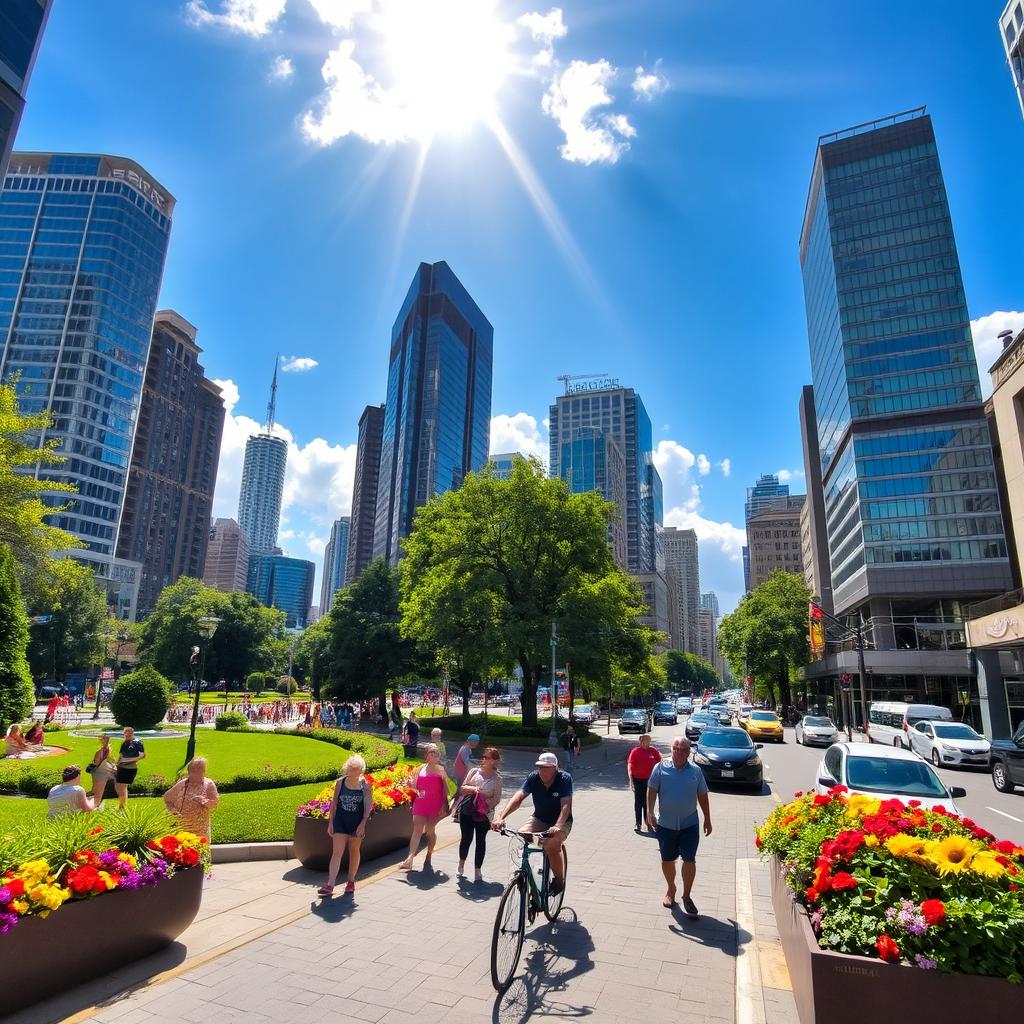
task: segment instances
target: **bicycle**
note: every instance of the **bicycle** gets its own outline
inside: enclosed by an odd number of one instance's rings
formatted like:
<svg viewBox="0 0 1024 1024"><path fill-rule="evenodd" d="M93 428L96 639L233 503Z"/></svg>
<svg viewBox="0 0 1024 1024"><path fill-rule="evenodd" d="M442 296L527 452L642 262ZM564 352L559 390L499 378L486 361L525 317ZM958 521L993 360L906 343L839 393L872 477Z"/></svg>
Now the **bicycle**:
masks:
<svg viewBox="0 0 1024 1024"><path fill-rule="evenodd" d="M551 871L546 852L535 841L547 833L531 833L502 829L500 834L523 840L520 864L506 886L499 903L492 935L490 966L492 984L498 993L503 993L511 983L520 958L527 920L532 925L538 913L543 913L549 922L555 922L562 908L567 876L567 855L564 843L561 848L563 875L563 887L557 895L550 892ZM529 857L537 852L542 855L542 873L539 887Z"/></svg>

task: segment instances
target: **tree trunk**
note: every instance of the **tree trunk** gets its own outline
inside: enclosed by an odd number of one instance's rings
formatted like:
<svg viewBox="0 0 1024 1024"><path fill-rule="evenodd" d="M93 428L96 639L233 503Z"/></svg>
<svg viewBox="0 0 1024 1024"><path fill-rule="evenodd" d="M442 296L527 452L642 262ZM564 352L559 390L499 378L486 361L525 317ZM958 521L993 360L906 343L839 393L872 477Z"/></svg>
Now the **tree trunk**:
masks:
<svg viewBox="0 0 1024 1024"><path fill-rule="evenodd" d="M521 701L522 721L524 727L537 725L537 681L541 668L531 665L525 656L520 656L519 662L523 672L523 688Z"/></svg>
<svg viewBox="0 0 1024 1024"><path fill-rule="evenodd" d="M791 699L789 677L789 666L786 657L780 658L780 671L779 688L782 705L782 715L787 717L791 709Z"/></svg>
<svg viewBox="0 0 1024 1024"><path fill-rule="evenodd" d="M458 679L462 697L462 714L468 718L470 715L470 697L472 682L472 677L464 673L460 673Z"/></svg>

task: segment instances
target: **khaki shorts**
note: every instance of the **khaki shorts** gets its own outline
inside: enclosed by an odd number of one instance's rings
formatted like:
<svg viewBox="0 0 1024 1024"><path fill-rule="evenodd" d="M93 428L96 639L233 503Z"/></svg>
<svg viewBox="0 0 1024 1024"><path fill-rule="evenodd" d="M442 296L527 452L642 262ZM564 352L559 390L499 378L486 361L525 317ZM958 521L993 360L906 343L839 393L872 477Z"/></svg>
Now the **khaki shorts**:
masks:
<svg viewBox="0 0 1024 1024"><path fill-rule="evenodd" d="M535 817L531 817L518 831L538 833L545 832L554 826L546 824ZM564 839L567 839L572 828L572 821L570 820L563 825L564 833Z"/></svg>

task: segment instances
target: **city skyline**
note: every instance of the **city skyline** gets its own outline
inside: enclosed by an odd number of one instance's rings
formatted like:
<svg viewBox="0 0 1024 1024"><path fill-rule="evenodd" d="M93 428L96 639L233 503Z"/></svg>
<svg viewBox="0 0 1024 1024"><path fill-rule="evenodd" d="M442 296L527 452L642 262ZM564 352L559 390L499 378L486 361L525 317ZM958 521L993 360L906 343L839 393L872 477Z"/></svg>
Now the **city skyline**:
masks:
<svg viewBox="0 0 1024 1024"><path fill-rule="evenodd" d="M320 22L310 3L288 0L283 17L233 32L219 0L190 5L213 16L190 18L183 2L145 13L117 0L57 6L51 15L30 84L17 148L120 153L140 162L180 200L160 305L184 310L216 344L207 361L229 408L213 514L235 516L244 440L260 426L266 367L281 347L291 379L278 416L290 451L280 543L289 553L321 562L332 521L349 511L359 412L384 392L382 356L405 274L420 260L449 260L496 327L492 451L547 452L545 413L557 375L603 369L643 393L654 426L656 459L665 484L665 522L699 532L702 577L730 611L742 590L742 490L763 472L789 473L794 492L803 490L799 429L791 410L809 374L796 234L817 135L926 102L934 118L972 318L980 325L982 383L995 356L997 330L1022 321L993 314L1019 309L1017 258L1000 242L1018 214L997 208L1000 177L1024 147L1020 113L997 22L1003 5L939 3L928 22L879 2L846 12L797 3L762 26L772 45L735 40L730 12L702 9L664 11L645 4L627 18L607 10L588 18L582 4L564 4L546 36L519 26L516 47L525 61L550 53L551 65L503 86L501 111L520 161L517 171L491 130L478 127L385 148L351 133L328 142L320 67L346 33ZM605 116L622 116L635 134L573 135L611 145L586 154L568 144L573 126L555 100L573 61L608 66L599 88L614 102L591 109L590 127L613 127ZM129 82L148 96L149 120L131 116L108 81ZM195 93L217 97L202 106L184 98L169 69L185 58L193 69ZM503 3L501 14L510 23L547 7ZM90 103L75 111L62 101L69 88L84 90ZM732 409L757 411L758 431L750 433L748 416L724 413L725 394ZM763 403L765 378L780 402ZM211 236L209 223L231 225Z"/></svg>

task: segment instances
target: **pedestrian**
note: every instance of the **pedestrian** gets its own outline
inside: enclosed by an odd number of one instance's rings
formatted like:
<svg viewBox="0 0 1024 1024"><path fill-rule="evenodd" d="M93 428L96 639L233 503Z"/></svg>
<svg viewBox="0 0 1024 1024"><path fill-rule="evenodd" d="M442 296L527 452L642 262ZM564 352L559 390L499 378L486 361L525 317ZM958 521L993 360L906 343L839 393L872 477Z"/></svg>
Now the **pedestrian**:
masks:
<svg viewBox="0 0 1024 1024"><path fill-rule="evenodd" d="M475 836L476 844L474 852L475 882L482 882L482 868L486 851L486 837L491 825L494 811L501 799L502 791L502 781L499 771L501 756L497 748L489 747L484 750L481 764L470 769L460 790L460 801L453 811L453 817L459 822L461 833L457 877L462 878L465 873L465 862Z"/></svg>
<svg viewBox="0 0 1024 1024"><path fill-rule="evenodd" d="M402 734L402 740L405 750L405 756L411 758L416 757L418 750L418 739L420 728L414 711L410 710L409 715L404 727ZM440 757L440 751L438 753Z"/></svg>
<svg viewBox="0 0 1024 1024"><path fill-rule="evenodd" d="M389 732L388 736L389 740L394 741L396 735L402 733L403 723L401 711L398 701L397 694L393 692L392 697L392 703L389 718Z"/></svg>
<svg viewBox="0 0 1024 1024"><path fill-rule="evenodd" d="M579 753L580 749L580 741L578 736L572 723L570 722L567 727L561 738L561 743L565 756L566 771L571 775L573 771L574 759Z"/></svg>
<svg viewBox="0 0 1024 1024"><path fill-rule="evenodd" d="M681 873L683 888L682 905L688 917L698 917L698 909L690 896L696 873L695 859L700 837L697 809L698 804L703 814L703 834L708 837L712 832L708 787L700 768L690 761L691 742L683 736L673 738L671 758L660 762L652 771L647 788L647 823L657 834L664 877L667 883L667 891L661 905L671 909L676 897L675 860L682 859ZM656 800L658 804L658 817L654 816Z"/></svg>
<svg viewBox="0 0 1024 1024"><path fill-rule="evenodd" d="M180 821L184 829L206 839L208 845L211 840L211 814L221 800L215 783L206 776L207 760L203 757L194 757L187 766L187 775L166 791L163 798L166 806Z"/></svg>
<svg viewBox="0 0 1024 1024"><path fill-rule="evenodd" d="M146 757L143 742L134 738L134 729L127 726L124 730L124 740L120 746L118 760L116 764L115 789L118 796L120 809L124 809L127 801L129 785L135 780L138 772L138 762Z"/></svg>
<svg viewBox="0 0 1024 1024"><path fill-rule="evenodd" d="M104 733L100 738L98 747L87 770L92 777L92 800L98 810L104 799L108 783L115 778L117 769L113 760L110 734Z"/></svg>
<svg viewBox="0 0 1024 1024"><path fill-rule="evenodd" d="M346 847L348 851L348 876L345 893L352 894L355 890L355 880L360 864L362 842L365 835L366 825L373 811L372 788L365 778L366 762L360 755L351 755L343 766L343 775L337 780L328 811L328 834L332 841L332 853L329 865L327 882L317 890L320 896L332 896Z"/></svg>
<svg viewBox="0 0 1024 1024"><path fill-rule="evenodd" d="M628 784L634 795L635 833L640 834L641 824L645 817L648 781L655 766L661 762L661 753L653 746L650 734L641 734L638 745L630 751L626 762Z"/></svg>
<svg viewBox="0 0 1024 1024"><path fill-rule="evenodd" d="M53 818L63 814L93 811L96 807L81 785L81 770L79 766L72 764L65 766L62 772L62 782L54 786L49 790L47 798L48 818Z"/></svg>
<svg viewBox="0 0 1024 1024"><path fill-rule="evenodd" d="M412 869L421 838L425 835L427 844L424 871L432 871L432 855L436 842L436 824L447 812L447 793L448 777L443 767L439 764L437 748L432 744L427 744L424 749L425 763L415 778L416 797L412 805L413 828L408 855L399 867L404 870Z"/></svg>
<svg viewBox="0 0 1024 1024"><path fill-rule="evenodd" d="M473 764L473 751L479 743L480 739L479 734L472 733L467 736L466 740L460 748L456 757L453 768L453 772L457 787L461 786Z"/></svg>
<svg viewBox="0 0 1024 1024"><path fill-rule="evenodd" d="M37 720L31 723L25 735L26 742L31 746L37 749L41 749L44 744L44 731L42 723Z"/></svg>
<svg viewBox="0 0 1024 1024"><path fill-rule="evenodd" d="M437 727L431 728L431 737L430 742L437 746L439 753L439 762L447 769L447 754L445 745L442 738L442 730Z"/></svg>

